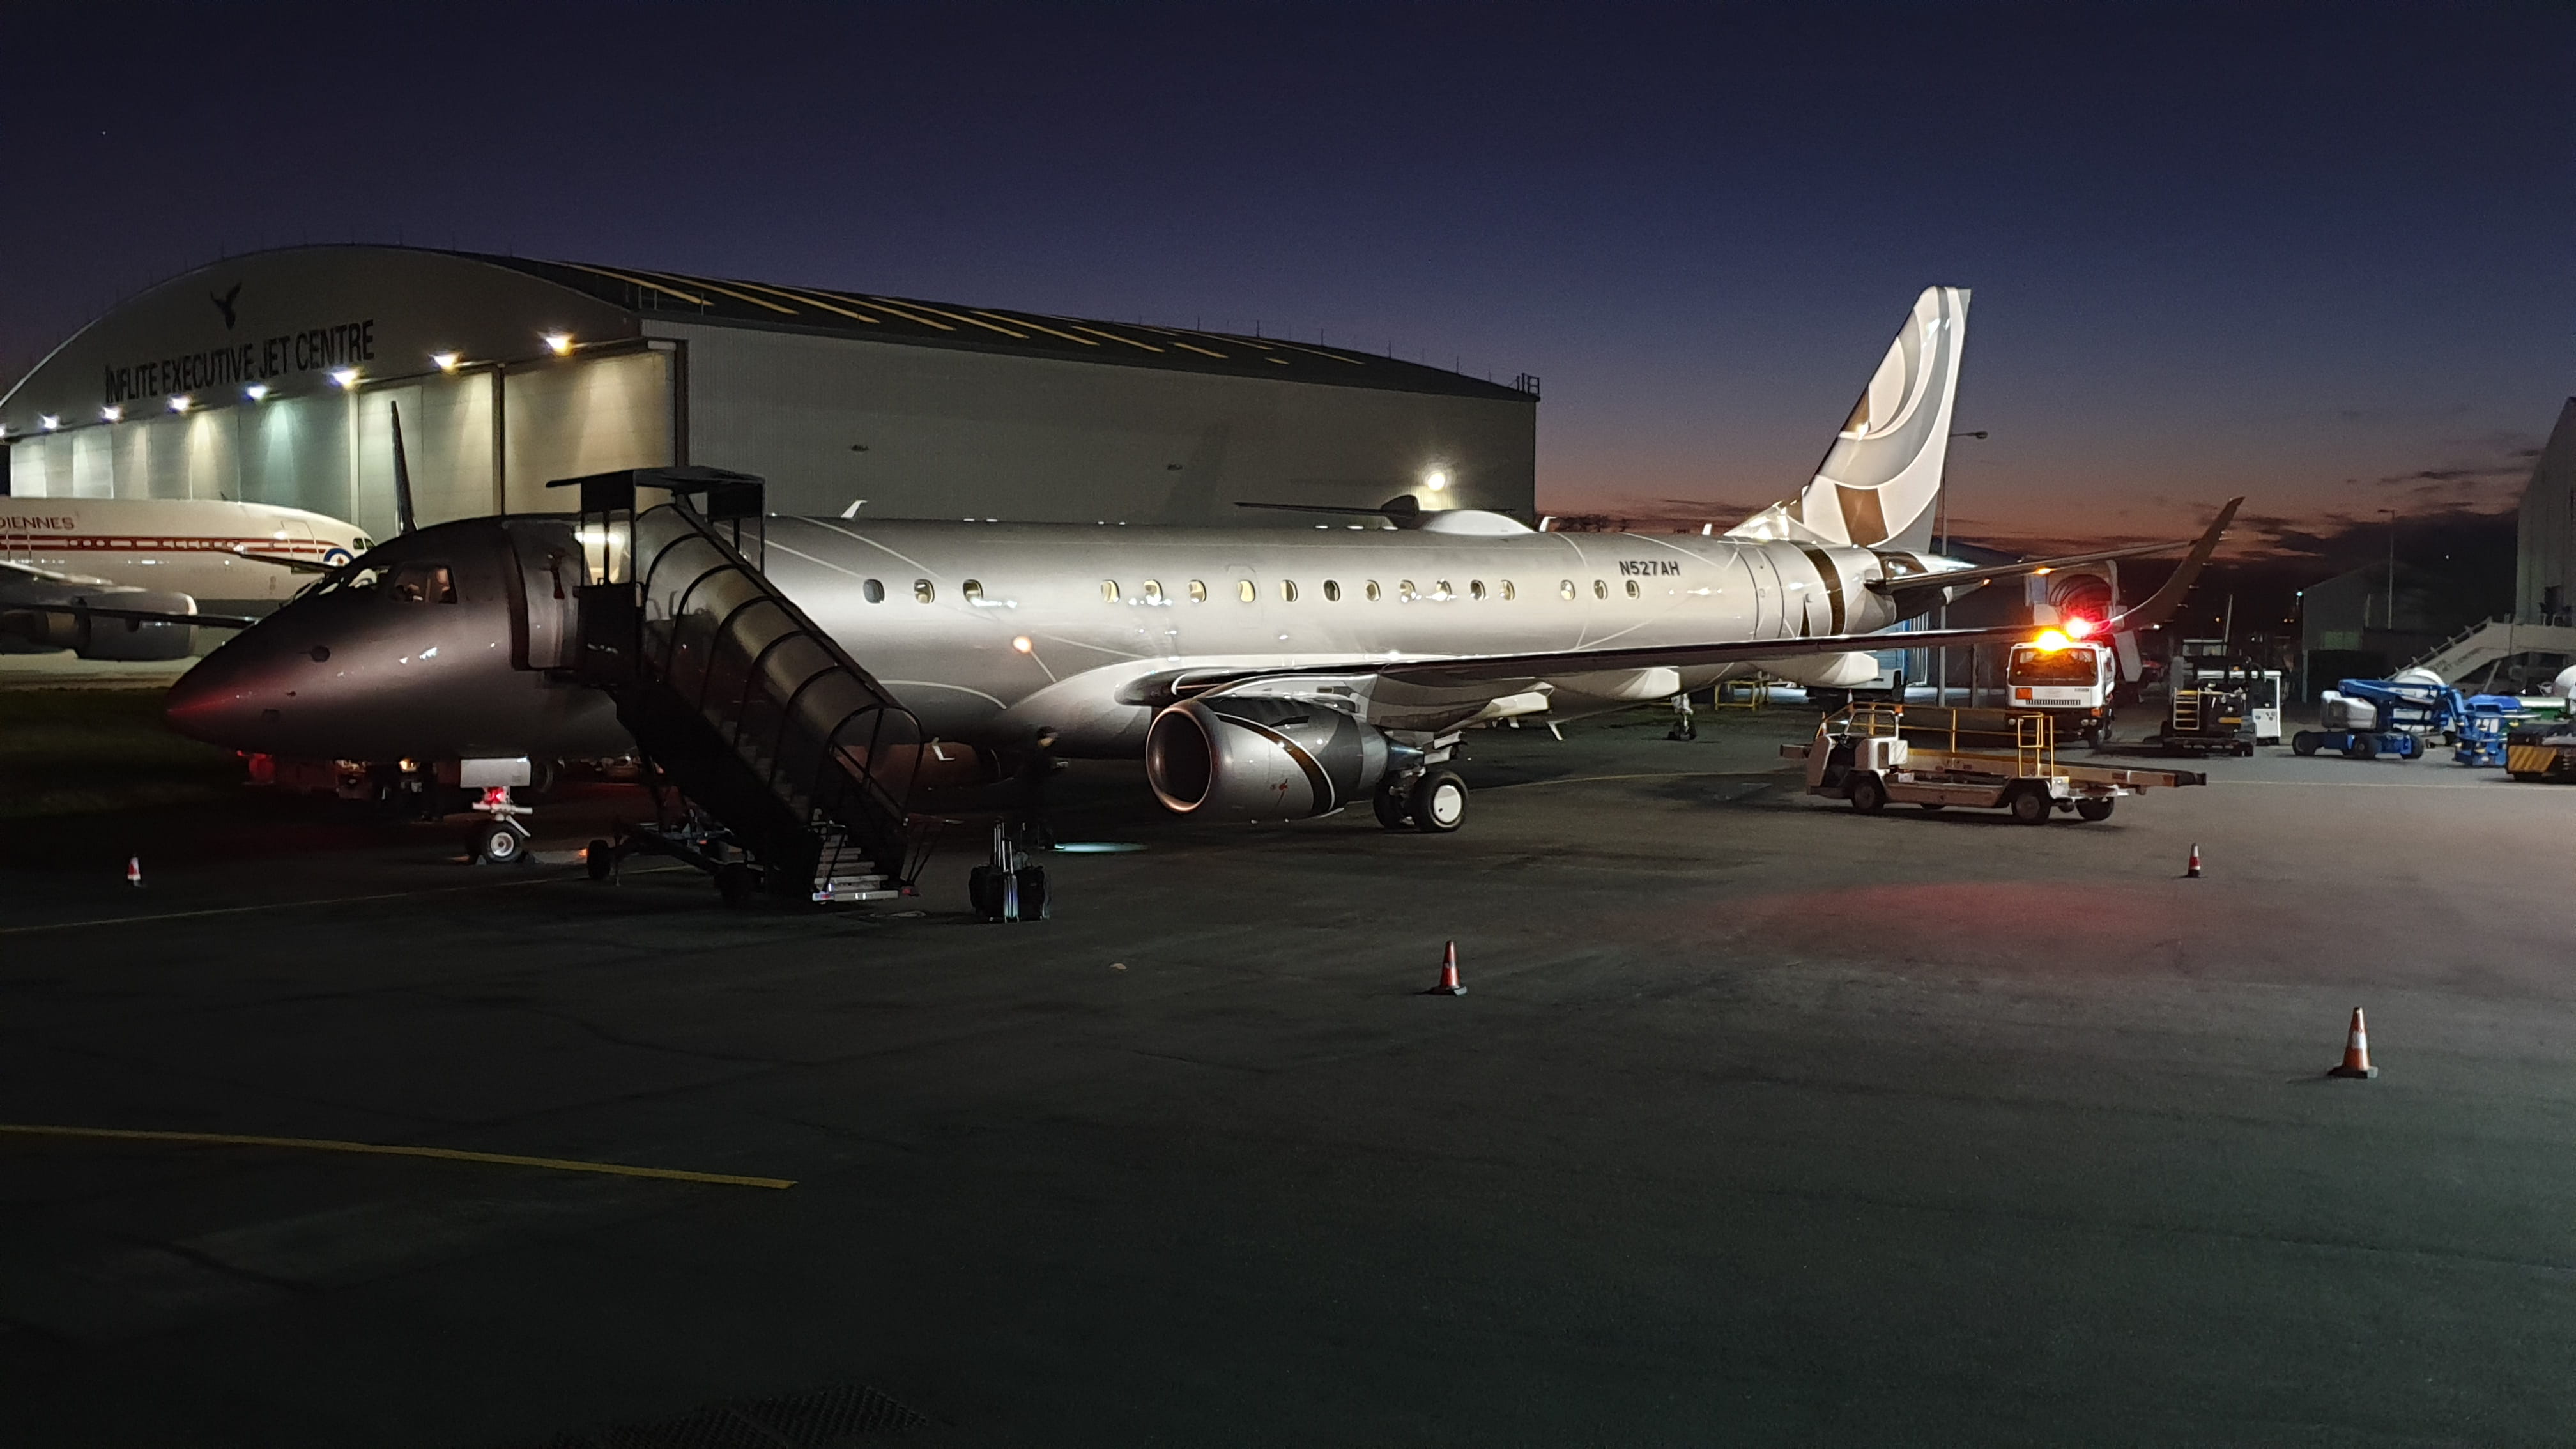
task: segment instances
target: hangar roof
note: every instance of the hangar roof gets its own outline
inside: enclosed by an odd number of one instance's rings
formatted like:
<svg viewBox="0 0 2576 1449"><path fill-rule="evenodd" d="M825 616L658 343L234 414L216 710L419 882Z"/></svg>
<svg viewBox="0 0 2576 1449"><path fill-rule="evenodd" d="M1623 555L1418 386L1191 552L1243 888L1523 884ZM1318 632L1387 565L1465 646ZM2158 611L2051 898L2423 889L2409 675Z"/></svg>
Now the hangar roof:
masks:
<svg viewBox="0 0 2576 1449"><path fill-rule="evenodd" d="M1286 340L891 297L816 287L712 278L631 267L458 253L589 295L641 315L752 328L1223 375L1246 376L1501 400L1535 401L1535 391L1500 385L1423 364L1353 350Z"/></svg>

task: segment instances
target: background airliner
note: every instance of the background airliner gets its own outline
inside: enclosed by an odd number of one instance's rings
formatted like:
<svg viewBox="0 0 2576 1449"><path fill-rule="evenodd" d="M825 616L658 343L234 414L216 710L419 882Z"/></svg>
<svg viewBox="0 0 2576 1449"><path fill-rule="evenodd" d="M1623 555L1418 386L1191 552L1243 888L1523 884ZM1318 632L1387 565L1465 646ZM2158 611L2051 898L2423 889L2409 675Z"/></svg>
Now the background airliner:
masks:
<svg viewBox="0 0 2576 1449"><path fill-rule="evenodd" d="M0 497L0 653L70 648L88 659L178 659L193 652L192 626L173 619L200 616L210 625L237 625L284 602L318 574L340 567L372 547L372 541L351 524L297 508L216 500Z"/></svg>
<svg viewBox="0 0 2576 1449"><path fill-rule="evenodd" d="M1351 512L1371 525L1226 530L775 518L764 521L766 577L936 735L1005 761L1030 754L1143 759L1157 798L1183 814L1270 819L1318 814L1368 800L1383 824L1446 832L1464 818L1466 785L1446 764L1465 726L1519 715L1561 718L1626 707L1754 669L1828 687L1873 677L1872 634L1998 576L2179 547L2168 543L1980 570L1928 553L1962 351L1968 293L1939 287L1922 293L1807 486L1721 537L1545 533L1493 512L1417 510L1409 498ZM168 715L180 731L247 752L354 759L585 758L629 750L608 698L561 676L586 554L572 518L520 517L441 524L384 543L211 655L173 689ZM2231 502L2164 589L2112 627L2141 628L2172 612L2233 514ZM2027 629L1909 633L1907 647L2016 642Z"/></svg>

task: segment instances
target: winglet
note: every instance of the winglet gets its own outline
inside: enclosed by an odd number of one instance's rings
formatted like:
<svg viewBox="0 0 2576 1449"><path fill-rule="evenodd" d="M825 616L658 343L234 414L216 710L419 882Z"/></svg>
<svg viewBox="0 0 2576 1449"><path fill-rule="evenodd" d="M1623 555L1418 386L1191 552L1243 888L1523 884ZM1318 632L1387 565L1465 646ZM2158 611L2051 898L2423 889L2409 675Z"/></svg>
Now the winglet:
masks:
<svg viewBox="0 0 2576 1449"><path fill-rule="evenodd" d="M2175 612L2187 595L2244 500L2241 496L2228 501L2169 579L2149 599L2108 623L2111 631L2135 631L2160 625Z"/></svg>

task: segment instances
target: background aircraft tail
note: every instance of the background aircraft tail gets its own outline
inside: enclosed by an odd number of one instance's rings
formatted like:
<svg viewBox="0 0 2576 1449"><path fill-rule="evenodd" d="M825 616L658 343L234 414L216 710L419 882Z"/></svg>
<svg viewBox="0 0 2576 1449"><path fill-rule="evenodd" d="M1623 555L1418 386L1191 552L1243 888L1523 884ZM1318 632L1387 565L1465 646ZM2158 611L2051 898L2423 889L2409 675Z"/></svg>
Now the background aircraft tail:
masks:
<svg viewBox="0 0 2576 1449"><path fill-rule="evenodd" d="M1728 531L1730 536L1784 539L1919 551L1929 550L1942 481L1964 341L1969 292L1961 287L1932 287L1923 291L1811 480L1795 498L1773 505Z"/></svg>

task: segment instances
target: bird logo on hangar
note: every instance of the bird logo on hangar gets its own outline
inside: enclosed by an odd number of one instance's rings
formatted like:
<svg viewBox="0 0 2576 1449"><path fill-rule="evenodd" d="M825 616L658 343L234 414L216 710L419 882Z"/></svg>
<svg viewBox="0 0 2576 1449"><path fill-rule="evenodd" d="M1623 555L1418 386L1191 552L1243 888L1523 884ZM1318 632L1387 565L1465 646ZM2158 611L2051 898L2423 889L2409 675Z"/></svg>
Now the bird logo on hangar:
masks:
<svg viewBox="0 0 2576 1449"><path fill-rule="evenodd" d="M237 326L236 300L242 289L243 283L236 282L230 290L220 295L209 293L209 299L223 316L228 332Z"/></svg>

